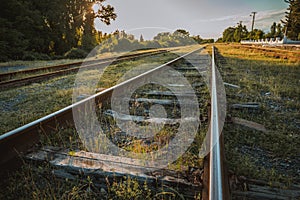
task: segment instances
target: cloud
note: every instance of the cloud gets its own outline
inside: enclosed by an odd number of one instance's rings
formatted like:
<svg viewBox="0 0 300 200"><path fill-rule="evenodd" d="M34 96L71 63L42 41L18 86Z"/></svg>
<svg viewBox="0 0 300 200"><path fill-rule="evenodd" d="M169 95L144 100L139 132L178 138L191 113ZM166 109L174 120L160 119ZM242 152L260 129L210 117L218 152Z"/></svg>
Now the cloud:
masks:
<svg viewBox="0 0 300 200"><path fill-rule="evenodd" d="M274 22L279 23L281 23L281 20L283 20L285 15L285 9L281 10L272 10L262 11L258 13L255 22L255 28L261 29L266 32L267 31L269 31L271 26ZM247 23L250 24L250 23L251 22Z"/></svg>
<svg viewBox="0 0 300 200"><path fill-rule="evenodd" d="M269 11L265 11L263 12L259 15L258 16L257 21L264 21L273 20L277 21L284 18L285 12L287 10L271 10Z"/></svg>
<svg viewBox="0 0 300 200"><path fill-rule="evenodd" d="M235 26L241 21L250 31L252 24L252 16L250 16L251 12L245 12L237 14L220 16L215 18L203 19L194 20L189 27L192 31L196 26L198 31L197 34L208 37L211 36L215 38L220 37L223 31L230 26ZM273 22L280 23L280 19L284 19L284 14L287 9L281 9L277 10L269 10L261 11L257 12L256 17L255 24L254 28L261 29L265 32L268 32Z"/></svg>
<svg viewBox="0 0 300 200"><path fill-rule="evenodd" d="M192 23L196 23L211 22L217 22L226 21L230 21L238 19L240 15L231 15L227 16L222 16L217 18L203 19L197 20Z"/></svg>

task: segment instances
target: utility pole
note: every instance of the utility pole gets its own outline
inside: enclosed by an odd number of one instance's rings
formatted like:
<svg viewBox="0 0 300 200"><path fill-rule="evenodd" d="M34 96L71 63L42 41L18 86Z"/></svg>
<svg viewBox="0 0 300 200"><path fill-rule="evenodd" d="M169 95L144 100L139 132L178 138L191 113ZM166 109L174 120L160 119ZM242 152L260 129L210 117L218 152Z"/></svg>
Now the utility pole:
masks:
<svg viewBox="0 0 300 200"><path fill-rule="evenodd" d="M255 14L256 16L257 12L252 12L250 16L254 17L253 18L252 21L252 25L251 32L253 32L254 28L255 18Z"/></svg>

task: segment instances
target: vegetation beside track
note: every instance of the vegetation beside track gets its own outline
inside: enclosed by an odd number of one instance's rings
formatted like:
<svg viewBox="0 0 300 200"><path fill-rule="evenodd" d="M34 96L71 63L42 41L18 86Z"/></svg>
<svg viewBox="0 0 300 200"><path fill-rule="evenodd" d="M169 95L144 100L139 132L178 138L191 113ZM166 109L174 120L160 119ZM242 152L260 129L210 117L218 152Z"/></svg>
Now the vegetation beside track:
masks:
<svg viewBox="0 0 300 200"><path fill-rule="evenodd" d="M300 184L299 168L300 160L300 98L300 90L299 86L300 76L300 62L299 57L294 56L300 53L297 51L283 51L272 48L258 48L239 45L221 44L216 45L218 51L217 60L219 69L225 82L240 86L240 89L228 87L226 89L228 105L228 117L237 117L258 123L264 125L268 132L263 132L230 123L226 123L223 131L225 136L226 154L227 162L230 170L240 176L268 181L272 185L281 182L288 186L293 183ZM233 109L232 104L255 102L260 105L258 109Z"/></svg>

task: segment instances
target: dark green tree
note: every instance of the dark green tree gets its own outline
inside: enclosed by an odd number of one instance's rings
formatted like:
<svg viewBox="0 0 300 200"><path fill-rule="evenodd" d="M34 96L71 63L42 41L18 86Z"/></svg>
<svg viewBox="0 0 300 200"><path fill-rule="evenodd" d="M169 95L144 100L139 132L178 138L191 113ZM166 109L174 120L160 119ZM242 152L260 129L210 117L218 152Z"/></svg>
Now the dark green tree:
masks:
<svg viewBox="0 0 300 200"><path fill-rule="evenodd" d="M230 27L226 29L225 29L223 33L222 41L225 42L233 42L235 41L234 37L235 29L236 28Z"/></svg>
<svg viewBox="0 0 300 200"><path fill-rule="evenodd" d="M270 32L265 35L266 38L275 38L276 36L276 34L277 30L276 32L277 26L276 22L273 22L273 23L270 28Z"/></svg>
<svg viewBox="0 0 300 200"><path fill-rule="evenodd" d="M240 42L242 40L249 39L247 38L251 35L250 34L247 29L245 25L244 27L241 22L240 22L237 27L230 27L224 30L222 40L224 42Z"/></svg>
<svg viewBox="0 0 300 200"><path fill-rule="evenodd" d="M287 37L293 40L300 40L300 0L284 0L285 2L289 4L289 6L286 13L285 20L281 21L284 25L285 35L286 33Z"/></svg>
<svg viewBox="0 0 300 200"><path fill-rule="evenodd" d="M99 41L99 35L94 26L94 19L98 18L106 24L110 24L110 22L116 18L113 7L109 5L103 5L105 0L45 0L41 1L37 0L13 0L5 1L1 1L0 16L0 54L0 60L17 59L22 59L26 54L35 53L34 55L42 54L55 55L61 55L73 48L82 48L88 51L96 45ZM99 10L95 12L92 8L95 3L99 3Z"/></svg>
<svg viewBox="0 0 300 200"><path fill-rule="evenodd" d="M277 24L276 23L275 21L272 25L270 31L271 29L270 35L271 37L275 37Z"/></svg>
<svg viewBox="0 0 300 200"><path fill-rule="evenodd" d="M140 37L140 42L144 42L144 39L142 33Z"/></svg>
<svg viewBox="0 0 300 200"><path fill-rule="evenodd" d="M200 44L204 41L200 36L201 35L196 35L198 36L193 36L193 38L196 42Z"/></svg>
<svg viewBox="0 0 300 200"><path fill-rule="evenodd" d="M256 40L263 39L265 34L262 30L258 29L254 29L252 33L251 32L252 38L252 39Z"/></svg>
<svg viewBox="0 0 300 200"><path fill-rule="evenodd" d="M283 38L283 29L282 31L283 28L281 24L279 22L276 27L276 30L275 37L278 37Z"/></svg>
<svg viewBox="0 0 300 200"><path fill-rule="evenodd" d="M178 35L182 37L189 37L190 35L191 34L187 31L183 29L177 29L174 33L174 35Z"/></svg>

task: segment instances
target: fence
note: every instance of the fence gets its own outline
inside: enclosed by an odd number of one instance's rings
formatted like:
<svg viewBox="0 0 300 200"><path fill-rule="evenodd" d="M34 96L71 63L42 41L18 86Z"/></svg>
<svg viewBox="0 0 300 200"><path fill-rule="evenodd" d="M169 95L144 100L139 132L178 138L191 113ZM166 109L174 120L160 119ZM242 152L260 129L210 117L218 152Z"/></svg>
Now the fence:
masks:
<svg viewBox="0 0 300 200"><path fill-rule="evenodd" d="M271 38L255 40L243 40L242 39L241 44L253 44L270 45L275 45L273 46L280 45L290 44L295 45L300 45L300 41L296 41L288 39L286 36L282 39L278 38Z"/></svg>

